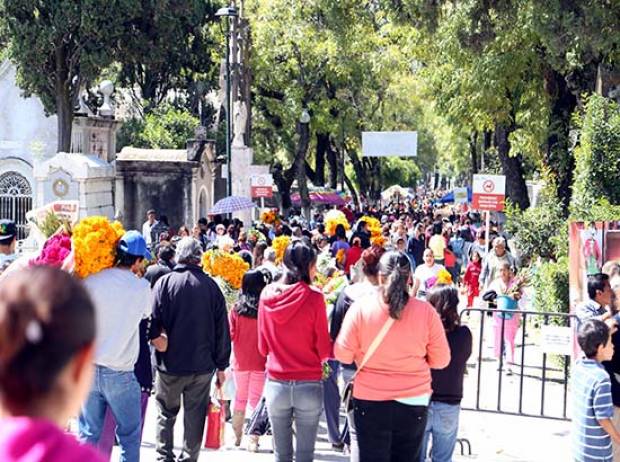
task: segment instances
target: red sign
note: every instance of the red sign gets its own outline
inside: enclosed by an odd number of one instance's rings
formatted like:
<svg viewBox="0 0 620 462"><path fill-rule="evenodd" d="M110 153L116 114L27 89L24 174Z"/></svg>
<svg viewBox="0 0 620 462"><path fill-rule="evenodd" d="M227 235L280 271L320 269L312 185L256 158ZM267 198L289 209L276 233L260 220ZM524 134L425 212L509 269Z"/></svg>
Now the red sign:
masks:
<svg viewBox="0 0 620 462"><path fill-rule="evenodd" d="M477 210L500 211L504 210L504 204L505 196L496 194L474 194L472 200L472 208Z"/></svg>
<svg viewBox="0 0 620 462"><path fill-rule="evenodd" d="M271 198L273 197L273 193L272 186L252 186L251 189L251 194L252 198Z"/></svg>
<svg viewBox="0 0 620 462"><path fill-rule="evenodd" d="M505 192L505 177L501 175L474 175L473 184L472 208L477 210L494 211L500 211L504 210Z"/></svg>

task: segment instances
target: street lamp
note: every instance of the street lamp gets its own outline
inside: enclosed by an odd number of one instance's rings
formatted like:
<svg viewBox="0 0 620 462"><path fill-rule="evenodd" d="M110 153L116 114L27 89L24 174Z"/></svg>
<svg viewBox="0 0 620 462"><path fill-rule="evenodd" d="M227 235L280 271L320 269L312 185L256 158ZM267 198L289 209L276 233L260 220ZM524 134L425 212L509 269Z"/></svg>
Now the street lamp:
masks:
<svg viewBox="0 0 620 462"><path fill-rule="evenodd" d="M216 17L221 18L227 17L230 21L227 21L226 40L226 147L227 169L227 196L232 196L232 182L231 159L231 138L232 128L231 105L231 82L230 59L230 37L231 29L230 19L238 17L237 9L233 6L227 6L219 9L216 13Z"/></svg>

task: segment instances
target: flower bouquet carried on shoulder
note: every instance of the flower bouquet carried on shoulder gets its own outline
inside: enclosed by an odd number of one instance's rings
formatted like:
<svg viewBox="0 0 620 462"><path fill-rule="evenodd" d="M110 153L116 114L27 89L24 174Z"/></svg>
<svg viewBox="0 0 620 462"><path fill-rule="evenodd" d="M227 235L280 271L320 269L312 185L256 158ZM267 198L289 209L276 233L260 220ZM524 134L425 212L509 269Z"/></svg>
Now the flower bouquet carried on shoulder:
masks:
<svg viewBox="0 0 620 462"><path fill-rule="evenodd" d="M221 289L226 301L228 309L237 302L244 274L249 270L249 265L237 254L233 254L214 249L203 253L202 260L202 266L204 271L215 279Z"/></svg>
<svg viewBox="0 0 620 462"><path fill-rule="evenodd" d="M74 274L81 278L85 278L90 275L95 274L114 265L116 258L116 250L118 242L125 233L122 224L117 221L112 222L107 218L103 216L91 216L80 220L74 228L71 239L73 252L74 266Z"/></svg>

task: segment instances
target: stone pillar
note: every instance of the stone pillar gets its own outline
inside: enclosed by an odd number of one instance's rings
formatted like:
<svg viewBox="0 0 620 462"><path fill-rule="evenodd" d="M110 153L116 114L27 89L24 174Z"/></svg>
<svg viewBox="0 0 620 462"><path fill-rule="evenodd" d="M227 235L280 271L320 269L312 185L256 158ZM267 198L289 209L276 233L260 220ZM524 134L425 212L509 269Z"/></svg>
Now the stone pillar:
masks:
<svg viewBox="0 0 620 462"><path fill-rule="evenodd" d="M80 204L80 217L95 215L102 215L113 219L115 211L113 194L115 174L112 165L93 155L59 153L50 159L35 165L34 174L36 181L35 207L40 207L48 203L59 200L78 200Z"/></svg>
<svg viewBox="0 0 620 462"><path fill-rule="evenodd" d="M113 162L116 156L116 132L122 123L111 118L107 118L91 116L75 116L73 123L72 142L71 151L85 154L94 155L107 162Z"/></svg>

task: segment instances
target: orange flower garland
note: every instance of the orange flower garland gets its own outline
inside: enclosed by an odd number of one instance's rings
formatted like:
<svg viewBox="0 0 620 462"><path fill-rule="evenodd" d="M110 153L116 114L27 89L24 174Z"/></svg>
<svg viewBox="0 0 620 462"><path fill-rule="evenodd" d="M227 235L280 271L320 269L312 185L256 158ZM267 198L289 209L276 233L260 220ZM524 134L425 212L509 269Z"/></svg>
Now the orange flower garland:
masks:
<svg viewBox="0 0 620 462"><path fill-rule="evenodd" d="M336 260L337 264L342 265L345 259L345 249L340 249L341 250L338 250L335 259L336 257Z"/></svg>
<svg viewBox="0 0 620 462"><path fill-rule="evenodd" d="M249 266L239 255L223 252L219 250L209 250L203 254L202 259L203 270L208 274L214 277L219 276L231 285L235 289L241 289L242 279L245 273L249 270Z"/></svg>
<svg viewBox="0 0 620 462"><path fill-rule="evenodd" d="M266 224L276 224L279 220L278 216L275 210L267 210L269 211L262 212L260 216L260 221Z"/></svg>
<svg viewBox="0 0 620 462"><path fill-rule="evenodd" d="M124 235L125 231L120 223L116 221L112 223L105 217L101 216L91 216L83 219L75 226L72 236L72 246L74 253L75 265L74 269L75 273L78 277L83 278L113 266L116 258L116 247L119 240Z"/></svg>
<svg viewBox="0 0 620 462"><path fill-rule="evenodd" d="M279 264L282 262L286 248L287 248L291 241L291 237L283 235L275 238L272 243L272 246L276 253L276 263Z"/></svg>
<svg viewBox="0 0 620 462"><path fill-rule="evenodd" d="M350 229L349 223L344 213L338 210L330 210L325 216L325 230L328 235L331 236L335 235L337 225L342 224L346 231Z"/></svg>

